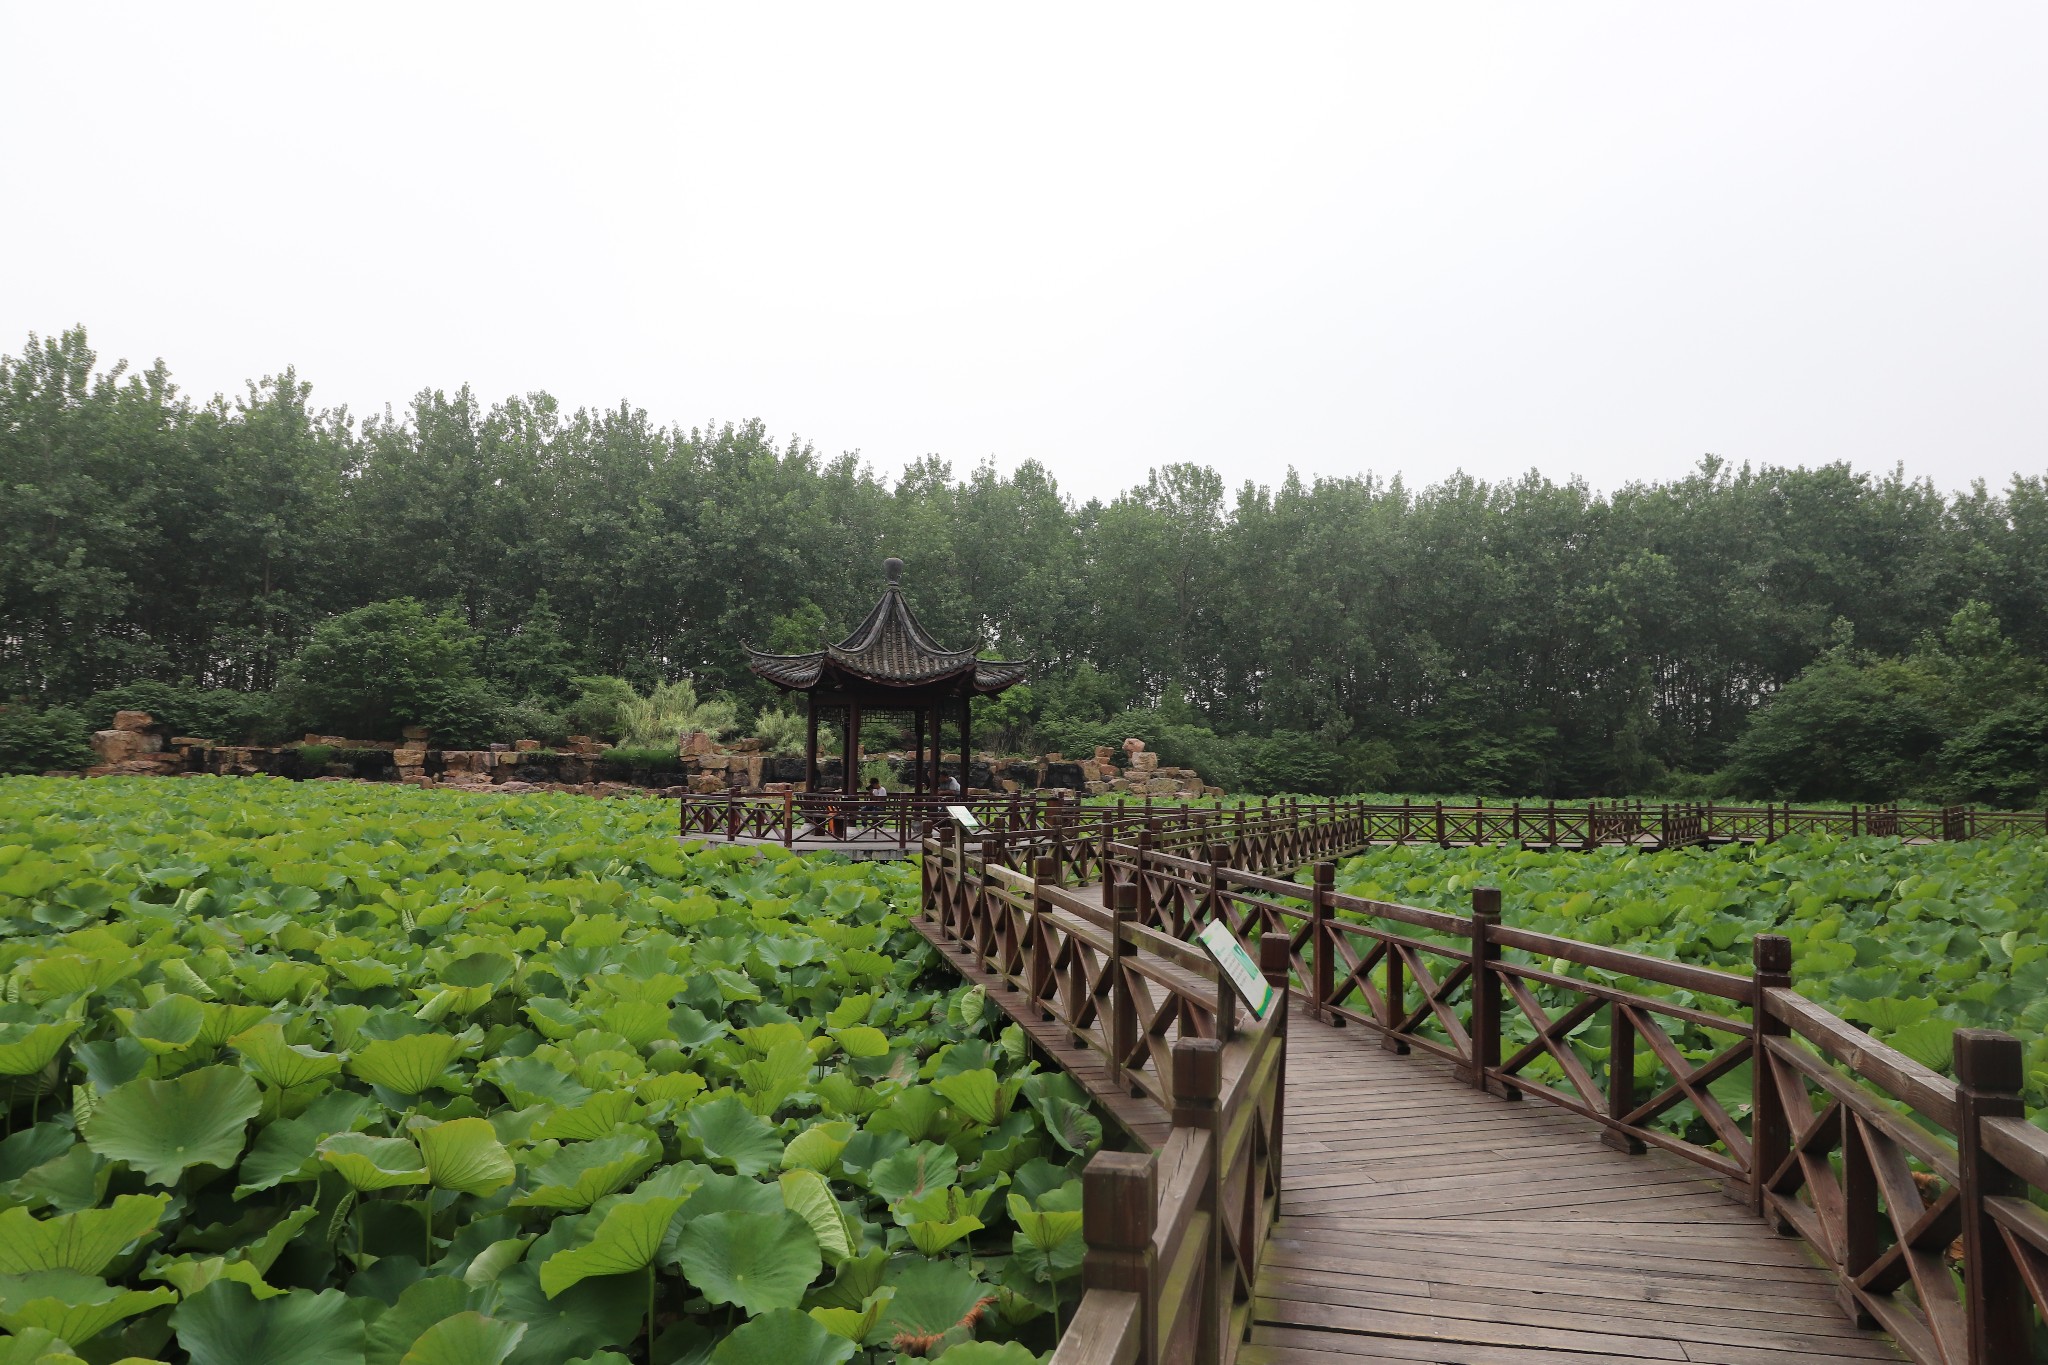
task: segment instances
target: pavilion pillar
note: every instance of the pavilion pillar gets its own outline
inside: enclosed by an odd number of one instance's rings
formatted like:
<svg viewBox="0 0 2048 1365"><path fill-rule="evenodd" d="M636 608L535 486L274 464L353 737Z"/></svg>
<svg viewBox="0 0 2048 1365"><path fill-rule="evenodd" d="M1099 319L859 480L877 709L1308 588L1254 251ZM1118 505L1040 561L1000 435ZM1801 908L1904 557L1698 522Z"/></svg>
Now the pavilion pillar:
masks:
<svg viewBox="0 0 2048 1365"><path fill-rule="evenodd" d="M914 794L920 796L925 792L924 756L925 752L925 712L920 709L913 709L913 728L915 733L914 748L914 758L912 768Z"/></svg>
<svg viewBox="0 0 2048 1365"><path fill-rule="evenodd" d="M818 786L818 722L815 698L813 694L806 692L807 725L805 791L815 793Z"/></svg>
<svg viewBox="0 0 2048 1365"><path fill-rule="evenodd" d="M857 758L860 748L861 710L857 703L850 703L846 709L846 722L843 751L843 791L850 795L858 790L858 765Z"/></svg>
<svg viewBox="0 0 2048 1365"><path fill-rule="evenodd" d="M971 763L971 694L963 694L960 704L961 708L961 742L960 785L963 795L968 791Z"/></svg>

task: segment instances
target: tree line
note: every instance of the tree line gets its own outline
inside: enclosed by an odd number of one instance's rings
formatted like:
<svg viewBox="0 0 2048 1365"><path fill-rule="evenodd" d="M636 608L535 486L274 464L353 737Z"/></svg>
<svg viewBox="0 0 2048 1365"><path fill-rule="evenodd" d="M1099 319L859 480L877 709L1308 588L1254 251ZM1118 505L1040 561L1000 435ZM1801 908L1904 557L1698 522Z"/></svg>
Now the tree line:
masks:
<svg viewBox="0 0 2048 1365"><path fill-rule="evenodd" d="M679 678L731 703L742 726L778 703L744 668L741 641L795 651L849 629L876 599L884 555L903 557L910 600L940 640L1043 662L1035 683L985 708L984 734L1004 746L1076 748L1129 731L1239 787L1565 795L1812 786L1798 747L1751 724L1801 674L1989 649L2025 662L2048 658L2048 480L2036 475L1950 496L1901 472L1735 466L1709 456L1684 478L1604 493L1539 474L1492 484L1455 472L1423 488L1369 474L1227 488L1213 469L1169 463L1112 500L1075 500L1035 461L1009 472L926 457L892 477L749 423L672 427L631 406L570 412L538 392L488 404L468 389L420 391L404 410L361 417L314 403L312 385L290 370L202 402L177 388L166 366L103 365L77 328L0 359L0 678L15 724L58 707L88 712L140 683L233 699L222 723L283 734L310 718L292 697L293 665L324 623L374 604L411 599L464 659L469 724L537 723L574 705L580 676L622 678L644 691ZM1907 757L1803 796L1916 795L1962 781L1941 751L1964 730L2038 695L2027 681L1984 714L1930 706Z"/></svg>

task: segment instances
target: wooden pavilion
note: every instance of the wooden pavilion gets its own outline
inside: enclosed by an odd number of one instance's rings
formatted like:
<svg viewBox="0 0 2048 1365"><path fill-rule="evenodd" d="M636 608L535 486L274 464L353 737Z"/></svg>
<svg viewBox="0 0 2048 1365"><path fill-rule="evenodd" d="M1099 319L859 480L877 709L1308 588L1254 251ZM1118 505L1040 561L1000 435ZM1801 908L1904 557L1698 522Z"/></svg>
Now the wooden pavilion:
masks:
<svg viewBox="0 0 2048 1365"><path fill-rule="evenodd" d="M858 790L863 717L908 715L914 738L914 791L936 791L942 781L941 732L946 719L957 720L959 738L959 783L966 790L971 759L971 701L976 696L994 696L1025 679L1034 662L981 659L974 650L949 650L938 644L919 622L901 591L902 560L892 557L884 561L885 584L882 597L858 627L842 641L802 655L775 655L746 646L751 671L786 692L803 692L807 702L806 788L816 792L819 780L818 731L821 716L841 722L843 788L848 793Z"/></svg>

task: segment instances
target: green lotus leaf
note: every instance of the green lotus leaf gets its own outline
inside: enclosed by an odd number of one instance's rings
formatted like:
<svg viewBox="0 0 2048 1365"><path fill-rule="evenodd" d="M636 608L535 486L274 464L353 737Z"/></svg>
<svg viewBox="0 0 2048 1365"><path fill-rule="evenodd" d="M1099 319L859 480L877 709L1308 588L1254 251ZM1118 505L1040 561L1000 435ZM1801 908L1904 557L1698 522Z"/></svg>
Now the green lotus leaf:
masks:
<svg viewBox="0 0 2048 1365"><path fill-rule="evenodd" d="M329 964L331 969L342 977L354 990L367 990L399 984L397 974L390 965L373 958L356 958L335 961Z"/></svg>
<svg viewBox="0 0 2048 1365"><path fill-rule="evenodd" d="M98 1277L68 1270L50 1270L23 1275L0 1276L0 1326L14 1333L40 1328L77 1347L116 1323L179 1299L173 1289L129 1290L106 1283Z"/></svg>
<svg viewBox="0 0 2048 1365"><path fill-rule="evenodd" d="M22 1332L0 1339L0 1365L72 1365L80 1359L71 1354L69 1345L54 1334L39 1328L29 1328Z"/></svg>
<svg viewBox="0 0 2048 1365"><path fill-rule="evenodd" d="M403 1356L426 1331L450 1317L466 1311L483 1309L489 1296L473 1289L454 1276L432 1275L406 1283L391 1307L368 1318L365 1345L366 1365L400 1365Z"/></svg>
<svg viewBox="0 0 2048 1365"><path fill-rule="evenodd" d="M830 1332L811 1316L787 1307L758 1315L719 1342L710 1355L712 1365L826 1365L842 1365L854 1356L856 1343Z"/></svg>
<svg viewBox="0 0 2048 1365"><path fill-rule="evenodd" d="M920 1142L877 1163L868 1173L868 1187L886 1202L891 1203L955 1183L958 1178L958 1159L952 1148L929 1142Z"/></svg>
<svg viewBox="0 0 2048 1365"><path fill-rule="evenodd" d="M634 1083L634 1093L644 1104L653 1105L686 1101L706 1090L705 1078L693 1072L672 1072L648 1077Z"/></svg>
<svg viewBox="0 0 2048 1365"><path fill-rule="evenodd" d="M522 1258L529 1243L533 1240L531 1236L516 1236L495 1241L473 1258L462 1276L466 1285L476 1287L491 1283Z"/></svg>
<svg viewBox="0 0 2048 1365"><path fill-rule="evenodd" d="M884 1286L871 1294L856 1308L814 1306L808 1310L811 1316L832 1333L856 1344L863 1342L878 1329L885 1307L893 1297L894 1289Z"/></svg>
<svg viewBox="0 0 2048 1365"><path fill-rule="evenodd" d="M860 1234L858 1227L849 1227L847 1219L822 1176L808 1169L783 1172L778 1182L784 1206L802 1218L813 1234L826 1263L836 1265L859 1248Z"/></svg>
<svg viewBox="0 0 2048 1365"><path fill-rule="evenodd" d="M236 1067L217 1065L196 1069L170 1080L134 1079L105 1094L80 1130L87 1143L101 1156L129 1163L151 1184L171 1186L188 1167L202 1164L230 1168L243 1149L246 1123L260 1111L263 1102L254 1081Z"/></svg>
<svg viewBox="0 0 2048 1365"><path fill-rule="evenodd" d="M749 1314L762 1314L778 1308L795 1308L823 1266L816 1239L802 1218L787 1211L775 1217L733 1212L713 1214L687 1223L677 1238L676 1259L686 1278L714 1304L734 1303Z"/></svg>
<svg viewBox="0 0 2048 1365"><path fill-rule="evenodd" d="M201 1002L188 996L172 994L144 1010L116 1009L115 1013L129 1033L152 1054L162 1055L184 1050L199 1039L205 1020L205 1008Z"/></svg>
<svg viewBox="0 0 2048 1365"><path fill-rule="evenodd" d="M838 1266L830 1283L814 1290L806 1296L805 1306L850 1309L859 1309L876 1293L883 1288L884 1277L891 1255L884 1247L876 1247L847 1259Z"/></svg>
<svg viewBox="0 0 2048 1365"><path fill-rule="evenodd" d="M55 1121L45 1121L16 1132L0 1142L0 1183L16 1180L30 1171L62 1157L77 1143L69 1124Z"/></svg>
<svg viewBox="0 0 2048 1365"><path fill-rule="evenodd" d="M986 1306L993 1301L994 1290L976 1278L962 1262L953 1260L916 1260L905 1263L888 1281L896 1292L883 1314L880 1330L900 1340L905 1337L930 1343L956 1329L971 1329Z"/></svg>
<svg viewBox="0 0 2048 1365"><path fill-rule="evenodd" d="M161 1280L177 1289L181 1296L189 1298L217 1280L228 1279L247 1286L257 1299L276 1297L289 1291L268 1284L257 1267L245 1260L228 1261L225 1257L215 1256L201 1259L186 1258L158 1264L144 1277Z"/></svg>
<svg viewBox="0 0 2048 1365"><path fill-rule="evenodd" d="M598 1277L578 1283L550 1300L539 1287L537 1266L530 1259L507 1269L491 1287L495 1300L492 1316L527 1323L528 1329L507 1365L559 1365L563 1361L627 1343L639 1334L644 1320L646 1287L642 1276Z"/></svg>
<svg viewBox="0 0 2048 1365"><path fill-rule="evenodd" d="M594 1092L539 1057L496 1057L479 1068L479 1074L503 1091L515 1104L522 1106L541 1104L569 1107L588 1099Z"/></svg>
<svg viewBox="0 0 2048 1365"><path fill-rule="evenodd" d="M53 1060L66 1041L84 1025L81 1020L63 1020L49 1023L0 1023L0 1075L29 1075L40 1072Z"/></svg>
<svg viewBox="0 0 2048 1365"><path fill-rule="evenodd" d="M722 1020L714 1020L687 1006L678 1006L669 1012L669 1036L687 1051L693 1051L716 1039L724 1036L728 1027Z"/></svg>
<svg viewBox="0 0 2048 1365"><path fill-rule="evenodd" d="M269 1017L270 1011L263 1006L237 1003L208 1003L203 1006L205 1019L196 1044L204 1048L217 1048L226 1044L229 1039L257 1026Z"/></svg>
<svg viewBox="0 0 2048 1365"><path fill-rule="evenodd" d="M429 1180L436 1188L454 1190L473 1195L487 1195L511 1183L517 1172L510 1155L497 1138L491 1124L483 1118L466 1117L420 1128L416 1132Z"/></svg>
<svg viewBox="0 0 2048 1365"><path fill-rule="evenodd" d="M649 1043L669 1033L669 1011L661 1005L639 1000L621 1000L613 1003L604 1009L599 1018L602 1027L625 1038L636 1048L643 1048Z"/></svg>
<svg viewBox="0 0 2048 1365"><path fill-rule="evenodd" d="M1022 1266L1043 1281L1051 1282L1079 1269L1085 1248L1082 1233L1082 1213L1078 1210L1033 1210L1022 1197L1011 1195L1008 1200L1008 1209L1019 1230L1013 1237L1013 1253Z"/></svg>
<svg viewBox="0 0 2048 1365"><path fill-rule="evenodd" d="M346 1054L325 1053L309 1047L286 1043L282 1026L274 1023L265 1023L234 1036L229 1042L261 1079L279 1089L289 1089L324 1079L337 1073L346 1059Z"/></svg>
<svg viewBox="0 0 2048 1365"><path fill-rule="evenodd" d="M950 1103L956 1112L981 1125L991 1127L999 1123L1007 1113L1016 1093L1014 1087L1001 1085L994 1071L985 1068L959 1072L935 1081L932 1087Z"/></svg>
<svg viewBox="0 0 2048 1365"><path fill-rule="evenodd" d="M538 1277L543 1292L552 1298L587 1277L632 1273L648 1266L660 1250L670 1223L685 1201L678 1196L616 1203L607 1211L589 1241L578 1247L556 1253L541 1264Z"/></svg>
<svg viewBox="0 0 2048 1365"><path fill-rule="evenodd" d="M27 978L31 987L45 997L62 996L98 992L140 971L144 964L138 959L94 956L82 954L62 954L45 958L32 967Z"/></svg>
<svg viewBox="0 0 2048 1365"><path fill-rule="evenodd" d="M332 1090L322 1095L298 1118L273 1121L260 1131L237 1169L240 1180L235 1192L238 1198L290 1181L318 1179L320 1167L316 1149L321 1140L335 1133L354 1130L375 1106L375 1101L367 1095Z"/></svg>
<svg viewBox="0 0 2048 1365"><path fill-rule="evenodd" d="M703 1173L683 1210L684 1220L691 1220L714 1213L741 1212L774 1216L786 1206L779 1186L748 1177L709 1172L700 1167Z"/></svg>
<svg viewBox="0 0 2048 1365"><path fill-rule="evenodd" d="M941 1122L946 1106L945 1098L930 1086L918 1085L905 1088L890 1099L885 1107L875 1113L866 1126L874 1132L900 1132L912 1143L927 1140L941 1135Z"/></svg>
<svg viewBox="0 0 2048 1365"><path fill-rule="evenodd" d="M622 1090L609 1090L596 1093L577 1105L553 1110L531 1131L533 1140L592 1140L608 1135L635 1116L634 1093Z"/></svg>
<svg viewBox="0 0 2048 1365"><path fill-rule="evenodd" d="M318 1156L335 1169L355 1191L364 1192L396 1187L425 1184L429 1179L422 1154L414 1144L402 1138L381 1138L353 1132L335 1134L321 1141L316 1148Z"/></svg>
<svg viewBox="0 0 2048 1365"><path fill-rule="evenodd" d="M810 1089L831 1112L859 1117L873 1113L885 1103L885 1095L872 1086L864 1084L852 1076L836 1072L811 1081Z"/></svg>
<svg viewBox="0 0 2048 1365"><path fill-rule="evenodd" d="M831 1030L831 1036L848 1055L857 1058L870 1058L886 1055L890 1050L889 1038L881 1029L865 1025L855 1025Z"/></svg>
<svg viewBox="0 0 2048 1365"><path fill-rule="evenodd" d="M430 1328L420 1336L402 1358L401 1365L499 1365L509 1357L529 1328L524 1323L491 1318L472 1310L453 1315Z"/></svg>
<svg viewBox="0 0 2048 1365"><path fill-rule="evenodd" d="M747 1061L739 1069L739 1076L745 1087L741 1099L747 1109L760 1116L771 1115L808 1083L816 1060L808 1045L801 1040L790 1040L778 1044L763 1057Z"/></svg>
<svg viewBox="0 0 2048 1365"><path fill-rule="evenodd" d="M192 1365L362 1365L365 1355L365 1331L362 1318L346 1294L334 1289L314 1293L300 1289L260 1301L247 1285L221 1278L178 1305L169 1318L180 1346L188 1353Z"/></svg>
<svg viewBox="0 0 2048 1365"><path fill-rule="evenodd" d="M406 1096L419 1095L442 1081L455 1061L467 1051L468 1041L453 1035L436 1032L369 1041L347 1061L348 1070L359 1078Z"/></svg>
<svg viewBox="0 0 2048 1365"><path fill-rule="evenodd" d="M605 1196L617 1192L655 1164L660 1152L652 1136L641 1130L630 1130L589 1142L565 1144L551 1153L544 1147L534 1149L543 1158L528 1170L529 1191L513 1201L513 1207L538 1207L572 1211L584 1209Z"/></svg>
<svg viewBox="0 0 2048 1365"><path fill-rule="evenodd" d="M565 1001L549 997L536 997L525 1002L522 1009L537 1031L550 1040L560 1041L568 1039L587 1026L588 1022L584 1015Z"/></svg>
<svg viewBox="0 0 2048 1365"><path fill-rule="evenodd" d="M853 1124L845 1121L831 1121L812 1125L792 1139L784 1148L781 1163L785 1168L814 1170L822 1174L830 1170L853 1135Z"/></svg>
<svg viewBox="0 0 2048 1365"><path fill-rule="evenodd" d="M690 1136L698 1142L708 1160L726 1166L743 1175L756 1175L774 1168L779 1162L783 1147L772 1126L752 1112L735 1097L729 1095L694 1107L687 1112L685 1126Z"/></svg>
<svg viewBox="0 0 2048 1365"><path fill-rule="evenodd" d="M953 1345L944 1352L944 1358L952 1365L1038 1365L1043 1358L1018 1342L993 1342L969 1341Z"/></svg>
<svg viewBox="0 0 2048 1365"><path fill-rule="evenodd" d="M985 1226L978 1217L968 1215L959 1219L947 1221L923 1220L909 1223L907 1229L910 1239L920 1252L929 1257L938 1256L956 1242Z"/></svg>
<svg viewBox="0 0 2048 1365"><path fill-rule="evenodd" d="M171 1196L165 1195L125 1195L117 1197L109 1208L85 1210L39 1221L19 1207L0 1212L0 1275L21 1275L50 1270L68 1270L87 1275L99 1275L128 1245L154 1233Z"/></svg>
<svg viewBox="0 0 2048 1365"><path fill-rule="evenodd" d="M34 1168L14 1182L13 1196L32 1207L39 1203L48 1205L57 1213L74 1213L94 1208L101 1202L113 1174L113 1165L96 1155L83 1141L74 1144L63 1156Z"/></svg>
<svg viewBox="0 0 2048 1365"><path fill-rule="evenodd" d="M1099 1146L1103 1137L1100 1121L1082 1106L1066 1099L1054 1097L1037 1106L1047 1130L1061 1146L1076 1154L1087 1154Z"/></svg>

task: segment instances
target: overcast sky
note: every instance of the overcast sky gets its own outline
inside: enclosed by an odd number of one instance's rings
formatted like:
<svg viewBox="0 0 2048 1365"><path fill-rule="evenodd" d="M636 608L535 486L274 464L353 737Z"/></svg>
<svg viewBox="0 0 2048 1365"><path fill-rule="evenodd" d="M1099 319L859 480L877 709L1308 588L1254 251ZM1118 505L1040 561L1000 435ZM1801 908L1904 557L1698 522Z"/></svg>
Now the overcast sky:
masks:
<svg viewBox="0 0 2048 1365"><path fill-rule="evenodd" d="M1233 483L1303 473L1583 477L1600 488L1681 473L1708 451L1739 461L1904 466L1949 488L2048 468L2048 4L2004 4L987 6L29 5L0 7L0 348L84 322L104 358L163 359L201 396L293 364L326 403L365 413L468 381L488 400L544 387L569 405L631 403L670 423L749 418L890 470L917 456L1044 462L1076 496L1110 495L1168 460L1208 462Z"/></svg>

